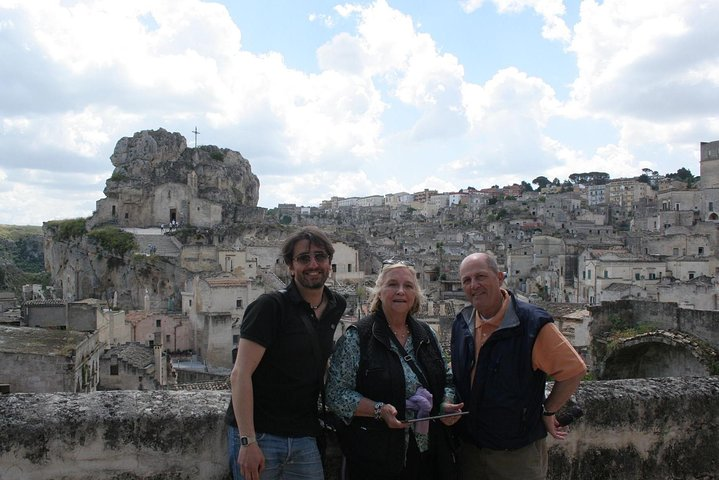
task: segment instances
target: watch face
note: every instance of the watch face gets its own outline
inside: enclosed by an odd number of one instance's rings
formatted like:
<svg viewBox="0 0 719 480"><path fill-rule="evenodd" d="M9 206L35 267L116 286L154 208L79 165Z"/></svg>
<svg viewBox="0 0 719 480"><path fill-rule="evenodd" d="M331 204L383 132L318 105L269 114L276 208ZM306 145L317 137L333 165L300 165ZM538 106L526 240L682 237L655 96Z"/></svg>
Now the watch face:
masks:
<svg viewBox="0 0 719 480"><path fill-rule="evenodd" d="M240 437L241 445L246 446L249 444L249 440L248 437Z"/></svg>

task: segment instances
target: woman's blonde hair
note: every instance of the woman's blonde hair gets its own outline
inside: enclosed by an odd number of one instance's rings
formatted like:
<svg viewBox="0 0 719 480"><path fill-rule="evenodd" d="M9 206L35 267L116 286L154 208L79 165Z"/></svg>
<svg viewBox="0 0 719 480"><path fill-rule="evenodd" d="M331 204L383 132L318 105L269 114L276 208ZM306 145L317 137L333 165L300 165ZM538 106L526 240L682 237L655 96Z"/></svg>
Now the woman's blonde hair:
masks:
<svg viewBox="0 0 719 480"><path fill-rule="evenodd" d="M370 312L376 312L380 310L382 306L381 304L380 293L386 282L386 274L394 269L403 268L407 269L411 274L414 284L416 293L413 305L410 309L409 314L412 315L418 312L422 303L425 301L425 296L417 280L417 273L413 266L401 262L385 265L377 277L375 285L371 290L372 293L370 299Z"/></svg>

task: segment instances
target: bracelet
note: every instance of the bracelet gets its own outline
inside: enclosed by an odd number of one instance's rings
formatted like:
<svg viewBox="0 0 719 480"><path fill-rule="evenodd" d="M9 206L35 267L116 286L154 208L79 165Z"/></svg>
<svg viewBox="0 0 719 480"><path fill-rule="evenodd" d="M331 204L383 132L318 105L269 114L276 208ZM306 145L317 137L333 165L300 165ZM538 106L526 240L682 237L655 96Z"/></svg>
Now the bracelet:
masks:
<svg viewBox="0 0 719 480"><path fill-rule="evenodd" d="M543 403L542 408L542 415L545 416L552 416L556 415L557 412L555 411L550 411L546 410L546 407Z"/></svg>
<svg viewBox="0 0 719 480"><path fill-rule="evenodd" d="M381 410L382 408L385 404L383 402L376 402L374 406L374 419L376 420L380 420L382 419L381 414Z"/></svg>

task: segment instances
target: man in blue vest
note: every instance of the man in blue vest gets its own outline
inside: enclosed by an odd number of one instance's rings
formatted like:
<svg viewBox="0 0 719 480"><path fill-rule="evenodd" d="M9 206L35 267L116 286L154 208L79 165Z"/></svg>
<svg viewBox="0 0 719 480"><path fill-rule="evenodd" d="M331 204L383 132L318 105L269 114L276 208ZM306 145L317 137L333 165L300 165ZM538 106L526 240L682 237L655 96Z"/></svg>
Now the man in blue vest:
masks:
<svg viewBox="0 0 719 480"><path fill-rule="evenodd" d="M554 324L553 319L545 310L517 299L512 293L502 287L504 276L493 257L485 253L472 253L461 262L459 275L464 293L471 303L458 314L453 322L451 345L452 368L457 391L469 415L464 416L457 427L464 442L459 455L463 478L498 480L505 479L546 480L548 455L545 437L548 433L558 440L564 439L569 431L556 420L555 414L574 393L586 372L586 364ZM545 399L545 384L548 374L555 380L551 393Z"/></svg>

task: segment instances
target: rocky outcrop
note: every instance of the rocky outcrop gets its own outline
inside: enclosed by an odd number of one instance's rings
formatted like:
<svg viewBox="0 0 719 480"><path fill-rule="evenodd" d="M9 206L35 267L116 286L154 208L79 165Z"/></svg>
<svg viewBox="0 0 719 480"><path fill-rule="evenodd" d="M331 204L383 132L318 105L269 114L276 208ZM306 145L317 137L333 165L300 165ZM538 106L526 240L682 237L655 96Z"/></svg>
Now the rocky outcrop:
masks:
<svg viewBox="0 0 719 480"><path fill-rule="evenodd" d="M190 225L204 227L234 223L237 206L256 207L259 196L259 179L252 173L250 163L239 152L211 145L188 148L184 137L178 133L171 133L161 128L139 132L130 137L124 137L117 142L111 161L115 168L104 189L106 198L98 201L96 211L90 225L112 223L129 227L144 227L168 224L173 220Z"/></svg>

